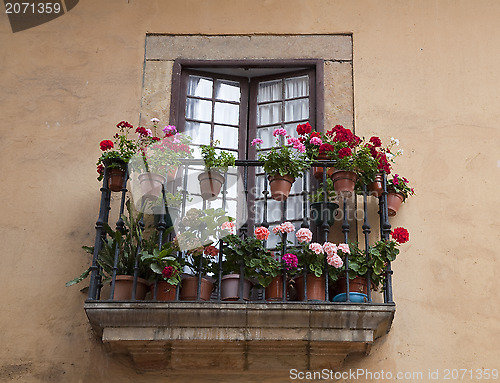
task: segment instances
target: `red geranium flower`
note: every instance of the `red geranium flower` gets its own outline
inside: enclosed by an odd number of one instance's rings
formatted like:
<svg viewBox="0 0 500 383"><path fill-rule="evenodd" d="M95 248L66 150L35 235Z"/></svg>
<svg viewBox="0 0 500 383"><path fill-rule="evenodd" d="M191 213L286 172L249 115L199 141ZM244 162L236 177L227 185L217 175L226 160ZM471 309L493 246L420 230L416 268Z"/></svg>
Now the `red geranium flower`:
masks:
<svg viewBox="0 0 500 383"><path fill-rule="evenodd" d="M391 235L395 241L401 244L406 242L409 241L409 233L406 228L401 227L397 227L399 228L395 228L391 233Z"/></svg>
<svg viewBox="0 0 500 383"><path fill-rule="evenodd" d="M103 151L105 151L113 148L114 146L113 142L110 140L104 140L100 142L100 149Z"/></svg>
<svg viewBox="0 0 500 383"><path fill-rule="evenodd" d="M210 245L210 246L205 247L204 252L205 255L209 255L213 257L216 257L218 255L219 251L215 246Z"/></svg>
<svg viewBox="0 0 500 383"><path fill-rule="evenodd" d="M296 129L298 134L300 135L304 135L310 133L312 130L312 128L308 121L306 124L299 124Z"/></svg>
<svg viewBox="0 0 500 383"><path fill-rule="evenodd" d="M338 155L340 159L345 158L343 157L351 156L352 154L352 150L348 147L340 149Z"/></svg>
<svg viewBox="0 0 500 383"><path fill-rule="evenodd" d="M175 275L176 271L173 266L167 266L163 269L162 274L163 278L167 280L168 279Z"/></svg>
<svg viewBox="0 0 500 383"><path fill-rule="evenodd" d="M335 147L333 145L329 144L321 144L319 148L319 153L324 153L330 151L334 151L335 149Z"/></svg>
<svg viewBox="0 0 500 383"><path fill-rule="evenodd" d="M372 136L369 141L370 142L375 146L373 147L380 147L382 144L381 139L379 137L373 136Z"/></svg>
<svg viewBox="0 0 500 383"><path fill-rule="evenodd" d="M103 173L104 175L104 166L101 164L97 166L97 170L98 174L102 175Z"/></svg>

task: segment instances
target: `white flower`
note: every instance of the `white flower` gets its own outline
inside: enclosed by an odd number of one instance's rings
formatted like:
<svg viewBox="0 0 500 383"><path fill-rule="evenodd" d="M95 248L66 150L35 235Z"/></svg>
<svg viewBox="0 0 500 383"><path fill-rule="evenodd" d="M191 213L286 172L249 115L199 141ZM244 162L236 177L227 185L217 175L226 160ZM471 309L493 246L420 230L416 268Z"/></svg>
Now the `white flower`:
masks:
<svg viewBox="0 0 500 383"><path fill-rule="evenodd" d="M392 137L391 138L391 143L396 144L394 145L399 146L399 139Z"/></svg>
<svg viewBox="0 0 500 383"><path fill-rule="evenodd" d="M398 157L399 155L403 155L404 152L403 149L399 149L397 152Z"/></svg>
<svg viewBox="0 0 500 383"><path fill-rule="evenodd" d="M161 121L157 118L152 118L150 121L154 123Z"/></svg>
<svg viewBox="0 0 500 383"><path fill-rule="evenodd" d="M395 156L391 153L386 153L386 156L389 161L393 159L394 157Z"/></svg>

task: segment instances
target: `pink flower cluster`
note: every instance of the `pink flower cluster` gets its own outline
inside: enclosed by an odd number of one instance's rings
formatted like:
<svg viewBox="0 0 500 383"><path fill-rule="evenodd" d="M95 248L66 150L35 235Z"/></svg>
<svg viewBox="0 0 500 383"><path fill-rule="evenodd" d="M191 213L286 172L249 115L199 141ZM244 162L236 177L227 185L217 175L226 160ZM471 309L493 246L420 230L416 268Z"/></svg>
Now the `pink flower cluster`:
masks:
<svg viewBox="0 0 500 383"><path fill-rule="evenodd" d="M295 231L295 229L294 225L290 222L287 221L277 226L272 230L274 234L278 234L278 232L283 233L289 233Z"/></svg>
<svg viewBox="0 0 500 383"><path fill-rule="evenodd" d="M344 243L339 244L338 246L334 244L329 242L324 242L323 248L327 254L327 263L332 266L338 269L343 266L343 259L339 256L337 252L340 251L344 254L350 254L350 249L348 244Z"/></svg>
<svg viewBox="0 0 500 383"><path fill-rule="evenodd" d="M223 230L227 230L230 234L235 234L236 230L236 226L234 222L226 221L221 225L221 229Z"/></svg>
<svg viewBox="0 0 500 383"><path fill-rule="evenodd" d="M169 126L165 126L162 130L165 134L166 137L169 137L174 135L178 132L177 131L176 127L172 125L167 125Z"/></svg>
<svg viewBox="0 0 500 383"><path fill-rule="evenodd" d="M312 243L309 245L309 249L313 251L316 255L323 254L324 252L324 250L321 244L317 243Z"/></svg>
<svg viewBox="0 0 500 383"><path fill-rule="evenodd" d="M312 231L306 228L302 228L297 231L296 236L299 243L310 242L312 239Z"/></svg>
<svg viewBox="0 0 500 383"><path fill-rule="evenodd" d="M254 146L259 145L263 143L263 140L259 138L256 138L251 141L251 145Z"/></svg>
<svg viewBox="0 0 500 383"><path fill-rule="evenodd" d="M286 129L282 128L278 128L274 130L273 135L275 137L279 136L277 135L286 136L287 133Z"/></svg>
<svg viewBox="0 0 500 383"><path fill-rule="evenodd" d="M288 145L293 145L293 148L297 150L301 153L305 153L306 149L305 145L297 138L291 137L290 136L287 140Z"/></svg>
<svg viewBox="0 0 500 383"><path fill-rule="evenodd" d="M310 143L314 145L319 146L323 144L322 140L320 139L322 138L317 137L313 137L310 139Z"/></svg>
<svg viewBox="0 0 500 383"><path fill-rule="evenodd" d="M283 259L285 263L287 271L288 270L298 267L298 259L296 255L289 253L283 255Z"/></svg>
<svg viewBox="0 0 500 383"><path fill-rule="evenodd" d="M270 233L268 229L265 227L261 226L257 228L256 228L254 232L255 235L258 240L267 240L269 237Z"/></svg>

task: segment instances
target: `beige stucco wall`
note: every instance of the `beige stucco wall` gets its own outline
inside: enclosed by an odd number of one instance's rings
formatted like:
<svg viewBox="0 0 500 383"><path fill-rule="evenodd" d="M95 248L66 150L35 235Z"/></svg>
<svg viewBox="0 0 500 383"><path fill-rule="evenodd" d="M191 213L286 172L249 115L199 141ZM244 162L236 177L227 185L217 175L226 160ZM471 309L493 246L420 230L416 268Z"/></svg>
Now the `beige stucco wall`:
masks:
<svg viewBox="0 0 500 383"><path fill-rule="evenodd" d="M3 200L0 229L3 250L0 260L1 299L0 322L0 381L39 382L71 382L98 381L145 382L186 381L167 378L168 372L138 376L124 359L108 356L91 332L82 307L85 296L76 287L66 288L63 284L87 266L89 260L80 245L92 243L99 199L94 163L99 155L98 142L114 133L114 125L123 118L137 124L141 105L145 33L198 34L308 34L353 33L355 123L358 134L399 138L406 155L399 160L397 170L412 180L417 193L392 221L393 226L405 226L411 231L411 241L394 264L394 297L398 307L391 333L375 343L369 357L349 357L344 370L361 368L371 371L422 372L426 382L428 370L439 369L441 380L445 369L500 368L498 339L500 335L497 249L500 223L496 190L500 185L499 130L499 75L500 3L492 0L339 1L263 0L248 1L82 0L70 13L39 27L12 34L6 15L0 14L0 109L3 123L0 132L1 195ZM275 381L291 381L285 375Z"/></svg>

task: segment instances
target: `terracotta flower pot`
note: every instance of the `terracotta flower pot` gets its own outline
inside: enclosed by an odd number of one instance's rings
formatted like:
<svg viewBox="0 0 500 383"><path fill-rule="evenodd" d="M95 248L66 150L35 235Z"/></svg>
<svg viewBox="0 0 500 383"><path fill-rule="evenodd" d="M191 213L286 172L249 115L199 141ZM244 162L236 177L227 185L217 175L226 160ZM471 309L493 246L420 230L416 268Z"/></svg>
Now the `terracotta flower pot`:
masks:
<svg viewBox="0 0 500 383"><path fill-rule="evenodd" d="M117 275L115 281L114 293L113 300L131 300L132 295L133 281L133 276L125 275ZM149 287L149 282L142 278L137 278L135 300L144 300Z"/></svg>
<svg viewBox="0 0 500 383"><path fill-rule="evenodd" d="M200 185L200 189L201 197L205 200L214 200L218 195L224 182L224 178L222 174L217 171L211 170L213 171L204 172L199 174L198 178Z"/></svg>
<svg viewBox="0 0 500 383"><path fill-rule="evenodd" d="M143 197L147 199L156 200L160 195L162 191L163 184L165 183L165 179L162 175L150 172L145 173L141 173L138 177L141 187Z"/></svg>
<svg viewBox="0 0 500 383"><path fill-rule="evenodd" d="M395 216L402 203L404 202L404 196L401 194L393 192L389 192L387 196L387 200L388 214L390 216Z"/></svg>
<svg viewBox="0 0 500 383"><path fill-rule="evenodd" d="M221 283L221 300L230 301L234 301L240 298L239 292L239 288L240 274L230 274L222 276ZM243 300L249 300L250 296L250 291L252 284L249 280L245 279L243 282Z"/></svg>
<svg viewBox="0 0 500 383"><path fill-rule="evenodd" d="M344 195L350 196L354 191L355 185L357 178L357 174L351 171L337 170L333 172L332 177L331 176L334 186L334 190L338 193Z"/></svg>
<svg viewBox="0 0 500 383"><path fill-rule="evenodd" d="M183 278L181 283L180 300L186 300L193 301L197 300L198 281L198 277L191 276ZM213 288L213 283L207 279L203 277L201 280L200 295L200 300L205 301L210 300Z"/></svg>
<svg viewBox="0 0 500 383"><path fill-rule="evenodd" d="M367 279L363 276L358 276L353 279L349 279L349 291L363 294L367 294ZM346 285L346 277L340 277L337 281L337 291L339 294L347 292Z"/></svg>
<svg viewBox="0 0 500 383"><path fill-rule="evenodd" d="M287 199L291 189L291 187L296 178L288 175L283 176L279 175L271 175L268 177L270 188L271 193L271 197L275 200L280 201L284 201Z"/></svg>
<svg viewBox="0 0 500 383"><path fill-rule="evenodd" d="M372 196L379 197L382 195L383 191L383 178L382 174L377 174L374 181L368 186L368 190L370 191Z"/></svg>
<svg viewBox="0 0 500 383"><path fill-rule="evenodd" d="M265 296L267 301L281 301L283 298L283 279L282 275L277 275L279 276L274 277L271 282L265 289Z"/></svg>
<svg viewBox="0 0 500 383"><path fill-rule="evenodd" d="M176 297L177 286L171 284L164 280L161 280L157 282L157 293L156 297L158 301L173 301L177 298ZM150 286L151 296L154 297L155 284L153 282Z"/></svg>
<svg viewBox="0 0 500 383"><path fill-rule="evenodd" d="M111 191L115 192L119 192L122 190L124 181L125 173L125 171L121 169L117 168L113 168L109 170L108 175L108 187Z"/></svg>
<svg viewBox="0 0 500 383"><path fill-rule="evenodd" d="M322 180L323 178L323 172L324 168L322 167L312 167L312 172L315 179ZM317 159L320 160L325 160L329 159L326 153L322 153L318 155ZM328 167L327 170L327 177L331 177L335 169L332 167Z"/></svg>
<svg viewBox="0 0 500 383"><path fill-rule="evenodd" d="M313 301L317 300L324 301L325 299L325 276L317 277L312 274L308 274L307 277L306 288L307 286L307 301ZM300 301L304 300L305 295L304 288L304 277L305 276L301 275L295 278L295 286L297 293L299 302Z"/></svg>

